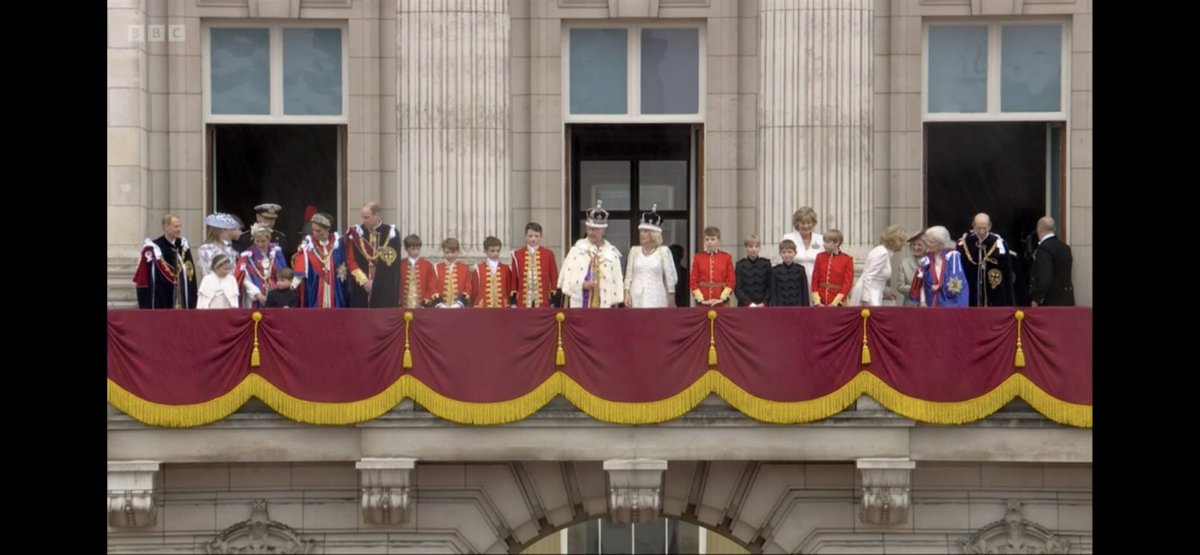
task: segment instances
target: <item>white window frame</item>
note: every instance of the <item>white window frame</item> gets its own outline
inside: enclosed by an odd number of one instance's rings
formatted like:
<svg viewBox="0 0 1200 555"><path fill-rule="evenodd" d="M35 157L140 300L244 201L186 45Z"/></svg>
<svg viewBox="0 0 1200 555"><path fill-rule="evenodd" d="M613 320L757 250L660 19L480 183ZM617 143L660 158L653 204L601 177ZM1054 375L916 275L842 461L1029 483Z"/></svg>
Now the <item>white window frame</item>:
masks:
<svg viewBox="0 0 1200 555"><path fill-rule="evenodd" d="M927 20L922 22L922 75L921 104L922 122L979 121L1066 121L1069 111L1071 72L1071 47L1070 22L1062 19L1039 18L1029 19L1014 19L962 20ZM1058 25L1062 31L1061 49L1060 108L1058 112L1001 112L1001 85L1002 27L1013 25ZM950 26L986 26L988 30L987 40L986 101L986 111L969 113L929 112L929 31L930 27L945 27Z"/></svg>
<svg viewBox="0 0 1200 555"><path fill-rule="evenodd" d="M350 99L349 82L349 47L347 43L348 31L346 22L308 21L282 23L264 21L250 22L238 20L212 20L203 22L201 35L202 43L202 102L206 124L246 123L267 124L349 124L348 116ZM283 30L288 28L333 28L341 30L342 110L341 115L284 115L283 67ZM265 28L269 31L270 115L246 114L213 114L211 103L211 33L212 28Z"/></svg>
<svg viewBox="0 0 1200 555"><path fill-rule="evenodd" d="M707 39L705 22L701 21L648 21L632 22L604 20L564 23L561 35L561 75L563 96L562 111L565 123L704 123L706 106L707 59L706 46ZM641 33L643 29L658 29L673 28L696 29L698 33L698 79L697 88L698 112L694 114L641 114ZM627 110L626 114L571 114L570 106L570 29L624 29L627 33L627 88L626 92Z"/></svg>

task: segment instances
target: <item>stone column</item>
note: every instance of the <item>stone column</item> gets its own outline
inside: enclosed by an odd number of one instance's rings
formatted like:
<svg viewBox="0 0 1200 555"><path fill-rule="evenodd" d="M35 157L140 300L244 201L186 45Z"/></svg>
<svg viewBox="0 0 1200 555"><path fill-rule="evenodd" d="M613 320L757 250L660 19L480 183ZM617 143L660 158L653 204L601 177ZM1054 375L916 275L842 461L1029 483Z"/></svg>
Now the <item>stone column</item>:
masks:
<svg viewBox="0 0 1200 555"><path fill-rule="evenodd" d="M847 247L874 245L876 230L872 229L873 192L872 187L872 22L874 6L873 0L759 0L758 175L759 205L765 244L776 243L785 232L791 231L791 214L801 206L812 206L818 215L818 231L836 227L845 234Z"/></svg>
<svg viewBox="0 0 1200 555"><path fill-rule="evenodd" d="M466 256L481 256L484 236L508 237L510 222L510 106L509 79L510 25L507 0L484 0L433 2L425 0L397 0L396 125L398 224L403 234L420 233L429 255L438 252L435 246L448 236L458 238Z"/></svg>
<svg viewBox="0 0 1200 555"><path fill-rule="evenodd" d="M148 89L149 42L146 37L148 19L145 9L136 2L111 3L108 12L107 132L107 209L109 258L124 257L136 259L138 246L142 243L150 200L149 117L150 93Z"/></svg>

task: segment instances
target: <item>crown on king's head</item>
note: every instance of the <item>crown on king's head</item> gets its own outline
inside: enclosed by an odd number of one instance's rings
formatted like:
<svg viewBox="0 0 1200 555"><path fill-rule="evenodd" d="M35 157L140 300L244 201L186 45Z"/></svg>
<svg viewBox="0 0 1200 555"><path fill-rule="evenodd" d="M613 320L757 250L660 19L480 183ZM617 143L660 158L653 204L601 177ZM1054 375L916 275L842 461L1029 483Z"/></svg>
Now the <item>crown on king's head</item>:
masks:
<svg viewBox="0 0 1200 555"><path fill-rule="evenodd" d="M597 200L596 207L586 211L586 225L590 227L603 229L608 227L609 212L602 208L602 200Z"/></svg>

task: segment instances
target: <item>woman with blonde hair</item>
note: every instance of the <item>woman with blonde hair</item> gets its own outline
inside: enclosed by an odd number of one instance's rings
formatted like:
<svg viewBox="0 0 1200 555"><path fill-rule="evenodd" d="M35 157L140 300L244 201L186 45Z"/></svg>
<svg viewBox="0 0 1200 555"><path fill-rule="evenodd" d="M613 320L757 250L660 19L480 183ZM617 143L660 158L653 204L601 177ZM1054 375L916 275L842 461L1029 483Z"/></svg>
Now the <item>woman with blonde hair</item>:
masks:
<svg viewBox="0 0 1200 555"><path fill-rule="evenodd" d="M885 300L892 300L896 297L887 287L888 281L892 273L891 257L893 253L898 252L903 248L907 234L901 225L891 225L884 230L880 237L880 244L876 246L868 253L862 275L855 283L851 291L850 300L850 306L882 306Z"/></svg>
<svg viewBox="0 0 1200 555"><path fill-rule="evenodd" d="M232 246L232 241L240 236L242 226L231 215L223 213L214 213L205 217L206 241L196 249L199 259L196 267L198 280L202 281L205 276L213 271L213 262L218 254L223 254L232 262L237 259L237 253Z"/></svg>
<svg viewBox="0 0 1200 555"><path fill-rule="evenodd" d="M236 278L243 288L242 302L243 308L260 308L265 306L267 294L276 287L278 271L287 267L281 248L277 243L271 243L272 228L261 224L252 224L251 229L252 245L240 254L236 271Z"/></svg>
<svg viewBox="0 0 1200 555"><path fill-rule="evenodd" d="M791 239L797 246L797 250L794 262L803 265L808 276L813 276L816 257L820 252L824 251L824 239L822 234L814 231L817 220L817 216L812 207L801 207L794 212L792 219L792 224L794 231L786 233L781 240ZM777 255L773 261L777 264L782 262L782 258Z"/></svg>
<svg viewBox="0 0 1200 555"><path fill-rule="evenodd" d="M624 303L626 307L643 308L675 307L675 289L678 279L673 258L669 249L662 246L661 216L657 213L655 204L651 211L643 214L639 228L640 244L630 249L624 281Z"/></svg>

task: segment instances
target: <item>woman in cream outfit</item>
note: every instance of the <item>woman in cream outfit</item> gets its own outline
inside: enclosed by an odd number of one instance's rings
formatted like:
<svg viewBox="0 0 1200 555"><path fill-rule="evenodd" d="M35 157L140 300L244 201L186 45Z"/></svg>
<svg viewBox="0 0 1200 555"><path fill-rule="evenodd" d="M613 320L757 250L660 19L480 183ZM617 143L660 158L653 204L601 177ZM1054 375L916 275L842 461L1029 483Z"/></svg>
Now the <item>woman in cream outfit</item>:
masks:
<svg viewBox="0 0 1200 555"><path fill-rule="evenodd" d="M661 222L662 218L656 213L656 204L649 213L644 213L639 228L640 245L633 246L629 253L624 284L624 302L627 307L644 308L675 307L675 297L674 292L678 277L670 250L662 246Z"/></svg>
<svg viewBox="0 0 1200 555"><path fill-rule="evenodd" d="M885 300L892 301L895 297L894 293L888 288L888 281L892 275L892 269L891 260L893 253L900 251L903 247L906 236L905 230L900 225L892 225L885 229L880 238L880 245L876 246L868 253L862 275L854 284L851 291L850 300L850 306L882 306Z"/></svg>
<svg viewBox="0 0 1200 555"><path fill-rule="evenodd" d="M801 207L794 212L792 219L792 224L795 231L786 233L781 240L790 239L797 245L797 251L794 261L804 266L807 276L813 276L816 256L825 249L822 234L813 231L817 222L816 212L810 207ZM773 264L780 264L783 260L776 254Z"/></svg>

